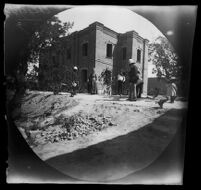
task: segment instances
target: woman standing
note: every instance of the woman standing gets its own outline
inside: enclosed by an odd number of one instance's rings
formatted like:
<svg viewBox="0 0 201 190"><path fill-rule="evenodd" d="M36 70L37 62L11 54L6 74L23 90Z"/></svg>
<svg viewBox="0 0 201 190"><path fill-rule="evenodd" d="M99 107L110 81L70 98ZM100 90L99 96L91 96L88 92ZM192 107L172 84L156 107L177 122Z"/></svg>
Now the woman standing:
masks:
<svg viewBox="0 0 201 190"><path fill-rule="evenodd" d="M168 82L167 87L167 97L170 97L170 103L174 103L175 100L177 95L177 87L175 83L174 84L173 79L172 79Z"/></svg>
<svg viewBox="0 0 201 190"><path fill-rule="evenodd" d="M97 94L97 74L96 76L95 71L93 68L93 71L89 77L89 83L92 83L88 86L90 86L90 90L91 94Z"/></svg>

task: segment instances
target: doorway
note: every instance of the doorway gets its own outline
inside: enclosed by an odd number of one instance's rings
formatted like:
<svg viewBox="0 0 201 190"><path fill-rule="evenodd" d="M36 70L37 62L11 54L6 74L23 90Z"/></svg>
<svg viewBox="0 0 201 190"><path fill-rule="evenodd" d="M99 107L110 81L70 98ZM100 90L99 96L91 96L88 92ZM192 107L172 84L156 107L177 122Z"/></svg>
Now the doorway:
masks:
<svg viewBox="0 0 201 190"><path fill-rule="evenodd" d="M86 69L82 69L81 72L81 91L83 92L87 92L87 84L88 74L88 70Z"/></svg>

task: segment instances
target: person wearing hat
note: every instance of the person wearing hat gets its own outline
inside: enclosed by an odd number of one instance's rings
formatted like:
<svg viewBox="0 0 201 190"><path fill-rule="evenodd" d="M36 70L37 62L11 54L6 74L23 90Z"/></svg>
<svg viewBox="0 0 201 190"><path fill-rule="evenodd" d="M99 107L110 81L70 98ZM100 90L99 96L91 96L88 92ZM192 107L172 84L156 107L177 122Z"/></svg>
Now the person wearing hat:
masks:
<svg viewBox="0 0 201 190"><path fill-rule="evenodd" d="M129 96L128 100L132 101L136 101L137 100L136 85L139 78L138 72L138 68L135 64L134 60L133 59L129 59L129 63L130 71L128 72L129 84Z"/></svg>
<svg viewBox="0 0 201 190"><path fill-rule="evenodd" d="M72 77L71 92L71 96L72 98L75 94L76 95L78 87L78 75L77 77L78 70L77 66L74 66L73 69Z"/></svg>

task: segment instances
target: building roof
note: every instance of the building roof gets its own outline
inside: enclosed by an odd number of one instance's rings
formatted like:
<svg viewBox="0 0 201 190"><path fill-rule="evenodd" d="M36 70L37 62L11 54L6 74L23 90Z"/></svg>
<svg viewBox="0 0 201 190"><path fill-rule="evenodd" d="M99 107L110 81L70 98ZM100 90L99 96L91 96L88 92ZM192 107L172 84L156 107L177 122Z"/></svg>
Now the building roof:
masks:
<svg viewBox="0 0 201 190"><path fill-rule="evenodd" d="M123 33L119 33L105 26L101 23L96 21L96 22L91 23L89 26L81 30L77 31L75 31L67 36L60 38L62 39L66 38L67 39L73 36L74 35L87 31L90 27L95 27L93 26L97 27L96 26L100 27L107 32L109 32L114 35L117 36L121 35L122 36L132 35L132 36L144 41L148 42L150 40L145 39L142 37L134 30Z"/></svg>

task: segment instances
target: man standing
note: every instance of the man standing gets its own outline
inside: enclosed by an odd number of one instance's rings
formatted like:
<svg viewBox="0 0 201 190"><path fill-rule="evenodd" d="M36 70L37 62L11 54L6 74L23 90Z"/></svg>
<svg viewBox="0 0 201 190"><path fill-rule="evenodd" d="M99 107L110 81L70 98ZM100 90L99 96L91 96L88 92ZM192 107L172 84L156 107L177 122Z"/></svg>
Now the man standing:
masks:
<svg viewBox="0 0 201 190"><path fill-rule="evenodd" d="M129 59L129 62L130 70L128 74L129 80L129 96L128 100L132 101L136 101L137 100L136 85L139 78L138 77L138 69L133 59Z"/></svg>
<svg viewBox="0 0 201 190"><path fill-rule="evenodd" d="M72 98L75 94L76 95L78 87L78 78L77 74L78 70L77 66L74 66L73 69L72 78L72 82L71 86L72 84L71 89L71 96Z"/></svg>
<svg viewBox="0 0 201 190"><path fill-rule="evenodd" d="M141 96L143 89L143 81L140 75L140 71L138 69L138 79L136 84L136 88L137 98L141 98Z"/></svg>

